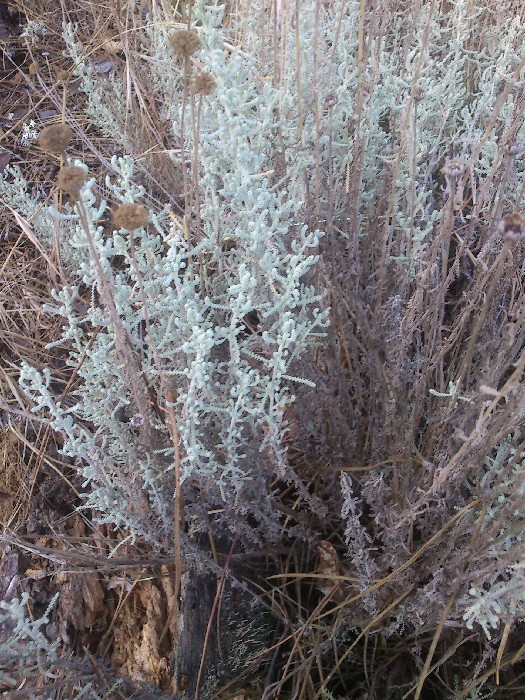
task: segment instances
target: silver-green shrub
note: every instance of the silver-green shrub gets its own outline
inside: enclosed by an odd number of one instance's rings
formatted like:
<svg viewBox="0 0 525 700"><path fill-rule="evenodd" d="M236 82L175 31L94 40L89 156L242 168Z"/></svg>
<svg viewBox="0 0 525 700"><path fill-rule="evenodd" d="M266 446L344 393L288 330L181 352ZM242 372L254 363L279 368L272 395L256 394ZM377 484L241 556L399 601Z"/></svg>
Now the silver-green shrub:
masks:
<svg viewBox="0 0 525 700"><path fill-rule="evenodd" d="M288 466L283 439L286 432L285 410L294 400L294 386L309 381L294 374L312 341L328 323L324 299L308 280L316 263L320 231L307 229L296 183L270 182L278 93L269 83L260 92L255 61L224 50L219 8L200 8L202 57L217 83L217 93L204 104L198 151L201 239L189 240L163 209L151 212L148 230L109 231L102 225L107 203L96 204L91 180L83 189L82 198L100 264L109 281L120 324L131 347L129 357L119 351L114 322L103 302L104 292L83 226L73 208L54 213L62 228L61 251L73 284L53 293L57 303L51 310L64 317L64 336L55 344L70 343L70 366L76 366L83 385L68 408L53 396L51 370L41 373L26 364L21 369L21 384L34 403L34 410L48 409L54 429L65 437L63 452L82 464L86 503L105 521L159 547L170 547L173 525L173 450L164 416L166 386L178 396L175 404L182 451L182 480L190 532L206 529L206 508L222 506L224 526L257 539L276 538L280 525L272 510L270 483L276 474L286 480L296 480ZM114 202L142 202L145 194L137 179L132 158L114 156L104 189ZM67 26L66 35L89 96L92 116L112 126L99 102L102 98L115 107L119 97L98 91ZM172 110L180 115L180 85L170 83ZM258 534L246 523L249 512L266 521ZM79 298L89 289L92 302L86 309ZM192 132L187 130L188 149L193 149ZM175 139L178 121L173 120ZM139 393L148 399L140 404Z"/></svg>
<svg viewBox="0 0 525 700"><path fill-rule="evenodd" d="M37 674L44 678L50 673L50 668L57 660L58 642L50 642L41 628L49 623L51 610L58 596L53 599L42 617L38 619L32 619L27 615L26 608L29 597L25 592L20 599L13 599L8 602L0 601L0 683L8 688L15 689L23 677Z"/></svg>

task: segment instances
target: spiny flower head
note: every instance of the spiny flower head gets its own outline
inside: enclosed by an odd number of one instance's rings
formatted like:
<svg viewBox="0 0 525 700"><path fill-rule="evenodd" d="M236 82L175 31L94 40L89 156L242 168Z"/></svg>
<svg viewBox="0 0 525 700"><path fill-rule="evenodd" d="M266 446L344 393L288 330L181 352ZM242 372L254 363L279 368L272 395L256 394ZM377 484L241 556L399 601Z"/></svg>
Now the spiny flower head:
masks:
<svg viewBox="0 0 525 700"><path fill-rule="evenodd" d="M524 217L517 213L513 213L502 218L498 226L498 232L503 236L505 240L512 241L525 240L525 221Z"/></svg>
<svg viewBox="0 0 525 700"><path fill-rule="evenodd" d="M198 94L205 96L209 95L215 91L216 87L216 82L214 78L208 73L204 71L198 71L194 77L192 83L193 91Z"/></svg>
<svg viewBox="0 0 525 700"><path fill-rule="evenodd" d="M117 208L113 214L113 224L116 229L124 229L131 231L141 228L145 228L148 222L149 214L147 209L135 203L123 203Z"/></svg>
<svg viewBox="0 0 525 700"><path fill-rule="evenodd" d="M460 177L463 173L465 169L464 163L457 159L453 159L446 162L442 169L443 174L448 177L452 177L456 178Z"/></svg>
<svg viewBox="0 0 525 700"><path fill-rule="evenodd" d="M186 29L184 30L180 30L172 34L169 39L171 45L176 54L184 57L188 57L195 53L200 48L201 44L197 32L192 29Z"/></svg>
<svg viewBox="0 0 525 700"><path fill-rule="evenodd" d="M57 182L57 186L72 197L77 198L83 185L87 181L88 177L86 172L82 167L73 165L66 165L61 168L58 174Z"/></svg>
<svg viewBox="0 0 525 700"><path fill-rule="evenodd" d="M70 144L74 136L74 131L70 126L63 124L54 124L43 129L38 138L38 144L44 151L54 153L52 152L63 153Z"/></svg>

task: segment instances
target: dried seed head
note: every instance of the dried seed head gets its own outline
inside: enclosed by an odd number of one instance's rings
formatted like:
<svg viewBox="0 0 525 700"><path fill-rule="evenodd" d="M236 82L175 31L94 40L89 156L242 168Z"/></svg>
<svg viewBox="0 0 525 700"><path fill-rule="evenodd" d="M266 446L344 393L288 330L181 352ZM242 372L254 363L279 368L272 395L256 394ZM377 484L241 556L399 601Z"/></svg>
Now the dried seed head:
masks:
<svg viewBox="0 0 525 700"><path fill-rule="evenodd" d="M148 210L140 205L133 203L124 203L117 208L113 214L113 224L116 229L124 229L131 231L141 228L145 228L148 222L149 214Z"/></svg>
<svg viewBox="0 0 525 700"><path fill-rule="evenodd" d="M83 185L87 181L88 176L85 170L78 166L63 166L59 172L57 180L57 185L59 189L63 190L73 198L77 198Z"/></svg>
<svg viewBox="0 0 525 700"><path fill-rule="evenodd" d="M130 419L130 422L131 426L136 428L144 425L144 418L141 414L137 413L138 414L134 414Z"/></svg>
<svg viewBox="0 0 525 700"><path fill-rule="evenodd" d="M177 55L188 57L195 53L200 48L201 44L197 32L192 29L188 29L184 30L180 30L172 34L169 38L170 44Z"/></svg>
<svg viewBox="0 0 525 700"><path fill-rule="evenodd" d="M205 96L209 95L215 91L216 87L216 82L212 76L208 73L204 71L198 71L194 77L192 83L193 91L201 95Z"/></svg>
<svg viewBox="0 0 525 700"><path fill-rule="evenodd" d="M39 68L38 69L38 64L35 62L33 62L29 65L28 70L29 74L33 76L38 74Z"/></svg>
<svg viewBox="0 0 525 700"><path fill-rule="evenodd" d="M462 175L465 169L464 165L461 161L457 159L453 159L446 162L442 169L443 174L448 177L452 177L456 178Z"/></svg>
<svg viewBox="0 0 525 700"><path fill-rule="evenodd" d="M222 239L221 251L225 252L229 252L233 250L237 249L237 244L234 238L230 237L231 236L227 236Z"/></svg>
<svg viewBox="0 0 525 700"><path fill-rule="evenodd" d="M332 108L338 103L338 99L337 95L333 93L328 93L325 97L324 101L327 108Z"/></svg>
<svg viewBox="0 0 525 700"><path fill-rule="evenodd" d="M498 232L503 236L505 240L512 241L521 241L525 239L525 220L519 213L513 213L502 218L498 226Z"/></svg>
<svg viewBox="0 0 525 700"><path fill-rule="evenodd" d="M54 124L43 129L38 138L38 144L45 152L54 152L63 153L70 144L74 136L74 131L67 124Z"/></svg>
<svg viewBox="0 0 525 700"><path fill-rule="evenodd" d="M525 145L518 143L510 143L505 148L505 152L511 157L515 157L521 155L525 152Z"/></svg>

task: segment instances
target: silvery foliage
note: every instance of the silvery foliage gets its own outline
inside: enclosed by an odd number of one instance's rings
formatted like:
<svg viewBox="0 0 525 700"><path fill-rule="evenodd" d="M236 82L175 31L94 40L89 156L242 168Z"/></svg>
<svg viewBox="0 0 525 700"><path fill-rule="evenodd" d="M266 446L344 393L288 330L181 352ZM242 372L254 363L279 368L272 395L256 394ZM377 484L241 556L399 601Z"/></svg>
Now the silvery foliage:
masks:
<svg viewBox="0 0 525 700"><path fill-rule="evenodd" d="M58 642L50 642L42 630L49 622L49 616L58 596L53 598L43 616L37 619L29 619L26 608L29 598L29 593L23 593L20 599L15 598L9 601L0 601L0 632L1 636L0 653L0 682L3 687L16 688L20 683L22 677L36 673L42 677L46 677L52 664L57 661Z"/></svg>
<svg viewBox="0 0 525 700"><path fill-rule="evenodd" d="M525 518L525 454L522 443L517 450L510 435L509 440L498 446L492 456L486 458L483 472L476 491L485 497L487 505L479 537L486 537L488 541L483 561L489 563L490 573L484 576L482 583L473 584L462 601L463 617L468 627L472 629L475 623L480 624L489 640L493 632L505 624L525 619L525 530L522 525Z"/></svg>
<svg viewBox="0 0 525 700"><path fill-rule="evenodd" d="M7 204L23 219L31 221L31 226L38 239L48 244L52 244L54 237L54 222L52 213L46 209L41 208L41 197L36 193L32 192L29 184L24 177L19 167L8 165L0 176L0 198Z"/></svg>
<svg viewBox="0 0 525 700"><path fill-rule="evenodd" d="M469 695L465 696L465 700L488 700L496 695L497 690L489 691L483 690L483 686L487 683L488 679L485 679L471 687L473 684L471 680L460 682L460 678L456 677L454 679L454 689L448 700L455 700L460 694L462 690L466 690L468 685L470 690Z"/></svg>
<svg viewBox="0 0 525 700"><path fill-rule="evenodd" d="M22 688L28 700L56 700L58 696L63 697L64 687L57 691L56 687L46 691L42 684L61 687L64 683L71 700L103 700L114 696L113 694L122 683L118 680L111 687L106 683L103 693L97 692L96 683L86 679L85 675L93 676L91 661L87 667L82 662L76 663L63 654L60 641L50 641L45 631L59 594L54 595L43 614L36 619L28 615L29 594L25 591L19 599L15 598L8 601L0 601L0 690L1 697L8 697L9 689L14 692Z"/></svg>
<svg viewBox="0 0 525 700"><path fill-rule="evenodd" d="M77 41L74 26L68 23L64 27L64 38L66 42L68 58L72 59L75 67L74 74L81 79L83 91L87 97L86 113L96 124L102 135L109 138L122 137L128 129L137 133L141 126L134 119L130 119L129 111L126 99L126 91L122 81L111 72L103 78L97 75L97 65L84 59L84 48L81 42Z"/></svg>
<svg viewBox="0 0 525 700"><path fill-rule="evenodd" d="M220 6L196 2L194 12L203 46L197 57L218 82L218 94L204 100L199 156L205 190L202 205L206 239L201 248L222 271L212 284L222 285L224 315L231 299L225 286L231 273L229 256L219 256L216 243L226 236L235 236L239 260L245 250L269 248L261 237L268 198L281 216L277 189L269 187L263 173L273 165L262 135L271 143L278 127L285 147L287 180L283 184L289 201L306 199L306 191L315 192L316 163L319 158L322 206L332 195L335 220L347 215L349 173L360 172L357 207L359 236L364 236L385 194L381 184L396 170L395 190L385 193L392 198L390 263L415 276L424 264L426 248L441 215L444 192L435 186L436 174L447 159L456 158L465 163L483 134L498 96L520 58L523 29L512 2L500 3L497 19L485 18L483 36L479 37L479 14L493 11L484 4L453 0L446 15L437 12L429 19L427 2L418 7L418 16L399 12L380 37L367 44L368 57L360 76L357 69L359 0L338 0L324 7L318 29L317 82L314 69L315 1L305 0L299 7L299 32L292 21L284 25L278 67L273 66L258 18L264 15L264 3L252 2L241 22L248 29L241 52L226 53L221 45ZM162 104L162 116L173 125L174 143L179 147L181 73L174 68L165 32L159 30L160 19L152 14L145 22L148 44L142 48L155 59L147 63L153 89ZM108 101L107 90L113 78L97 81L70 26L65 28L66 41L90 99L90 115L99 128L108 128L113 139L126 150L126 133L120 128L126 116L126 97L117 82ZM518 83L506 102L469 175L474 202L484 187L494 186L494 175L503 157L499 141L513 118L524 85ZM489 586L494 595L473 588L472 601L464 601L468 623L486 619L485 628L511 610L495 586L511 588L496 577ZM163 471L140 456L130 470L137 480L146 478L155 497L155 515L169 521ZM509 209L518 204L524 179L519 157L512 164L503 194ZM116 467L110 462L107 481L92 502L107 500L107 513L127 496L112 476ZM243 361L250 356L250 341L239 339L235 317L221 346ZM82 339L86 331L73 313L75 291L64 292L61 303L70 323L69 333ZM194 424L193 443L186 413L185 444L200 452L201 464L212 465L201 442L203 427ZM291 210L272 227L283 227L282 239L275 235L269 244L278 246L301 219L300 212ZM179 231L160 216L153 219L163 247L166 234L184 247ZM365 149L362 163L354 162L358 96L363 81L362 114L358 136ZM141 232L140 257L162 267L163 256L150 251L149 236ZM358 513L352 490L344 492L344 514L353 522ZM204 380L214 375L215 359L201 368L196 393L202 398ZM100 410L109 392L103 382L87 417ZM95 454L108 439L103 421L91 451ZM113 370L123 402L131 401L120 372ZM347 531L350 558L360 559L352 548L364 545ZM129 511L120 504L118 523L131 526ZM232 154L242 154L242 168L230 168ZM137 315L127 307L128 326L136 329ZM52 225L37 219L43 235L51 236ZM378 527L387 530L387 515L377 511ZM189 280L199 288L210 282L197 274ZM95 484L102 467L95 460L90 480ZM485 207L478 215L490 217L490 197L484 196ZM221 312L216 306L199 310L202 317ZM248 283L238 300L249 299L254 290ZM171 368L173 347L163 350L166 364ZM11 186L10 197L25 191L21 183ZM184 311L181 324L195 346ZM506 573L506 582L520 576L521 568ZM520 144L525 136L523 124L513 138ZM247 233L256 232L260 242L249 245ZM174 327L183 338L183 331L173 323L165 333L169 339ZM417 73L417 99L409 99ZM364 494L377 487L364 478ZM2 194L12 185L5 178L0 180ZM235 284L240 285L240 268L235 261ZM217 339L214 326L207 338L212 345ZM420 53L427 26L429 31L427 47ZM476 93L469 93L467 81L475 81ZM191 153L191 129L184 134ZM99 349L101 363L107 362L107 352ZM115 435L116 423L111 419L109 435ZM129 428L120 426L130 445ZM21 196L20 206L34 211ZM241 376L252 382L248 368ZM95 354L90 371L96 376ZM229 364L222 365L230 381ZM155 379L155 371L150 365L148 375ZM158 427L165 441L165 429ZM278 79L272 83L275 68Z"/></svg>
<svg viewBox="0 0 525 700"><path fill-rule="evenodd" d="M272 169L272 148L276 140L278 92L268 82L260 86L257 59L243 53L225 51L221 26L222 7L195 7L202 44L200 58L218 83L217 94L203 108L198 152L202 237L191 242L166 211L151 213L148 229L133 232L138 271L132 258L128 231L104 231L105 202L97 205L91 180L81 190L98 256L111 287L119 318L138 366L130 366L118 346L113 320L100 298L104 296L84 231L73 209L53 213L60 222L63 260L75 283L53 294L57 304L50 309L65 319L63 339L72 346L69 362L83 385L69 407L54 396L52 372L22 365L20 382L37 410L48 410L53 427L64 436L63 453L76 459L84 478L85 506L97 512L100 519L161 547L170 547L173 525L173 450L164 414L166 385L174 391L182 451L182 476L189 532L204 530L209 506L220 505L224 525L249 537L258 537L245 521L249 512L258 515L262 539L276 537L280 526L271 505L270 482L275 475L293 480L283 444L287 426L283 413L294 400L294 384L308 381L293 373L310 344L329 322L323 298L306 280L317 262L316 251L322 232L309 230L303 222L302 207L295 182L271 183L267 171ZM144 192L137 184L131 157L114 158L105 188L117 202L142 202ZM100 91L67 26L65 35L92 105L111 99ZM169 92L175 144L179 139L181 85ZM137 380L148 398L146 415L139 415ZM251 332L244 319L256 313L257 332ZM185 135L190 153L194 145L190 128ZM111 129L112 123L102 108L99 117ZM92 304L84 306L89 289Z"/></svg>
<svg viewBox="0 0 525 700"><path fill-rule="evenodd" d="M335 220L344 215L354 170L361 174L357 195L358 235L364 236L384 198L392 195L390 262L401 268L413 278L423 264L428 241L441 217L443 192L435 187L436 173L447 159L455 158L465 163L482 135L497 98L507 78L521 58L520 38L524 29L514 11L500 10L497 24L488 27L481 50L468 50L478 37L478 17L484 8L462 0L453 1L445 19L436 11L429 21L430 2L417 7L417 19L411 12L394 14L380 39L374 38L367 43L368 57L359 76L357 65L359 11L359 0L341 0L322 13L318 29L318 56L314 57L315 27L314 2L301 4L309 7L301 15L299 61L295 55L296 31L292 22L286 41L288 47L287 60L282 80L282 101L290 117L298 107L297 82L300 76L304 127L299 133L296 117L286 119L283 130L289 145L290 167L296 169L296 177L306 169L311 175L310 189L314 191L314 167L318 149L322 173L331 175L321 195L326 198L332 189ZM521 91L520 86L507 99L495 129L483 147L470 177L474 196L502 155L497 139L505 133L512 120ZM519 200L516 182L523 183L523 168L513 168L506 193L509 208ZM364 150L363 162L354 162L356 137ZM357 134L358 99L362 88L362 115ZM479 85L474 97L469 93L467 77ZM523 125L515 136L517 143L525 138ZM430 36L421 57L426 25ZM315 125L316 106L321 126L318 134ZM389 179L397 168L394 191ZM317 59L317 86L313 65ZM418 92L412 95L415 78ZM385 178L389 188L383 189Z"/></svg>
<svg viewBox="0 0 525 700"><path fill-rule="evenodd" d="M341 488L344 500L341 514L345 524L345 540L348 546L348 553L355 568L355 575L359 580L359 590L363 595L363 604L368 614L374 616L378 614L378 604L377 597L373 591L367 593L367 589L373 589L374 580L379 577L379 568L374 557L374 548L371 536L362 523L362 503L355 495L351 476L347 474L341 474Z"/></svg>

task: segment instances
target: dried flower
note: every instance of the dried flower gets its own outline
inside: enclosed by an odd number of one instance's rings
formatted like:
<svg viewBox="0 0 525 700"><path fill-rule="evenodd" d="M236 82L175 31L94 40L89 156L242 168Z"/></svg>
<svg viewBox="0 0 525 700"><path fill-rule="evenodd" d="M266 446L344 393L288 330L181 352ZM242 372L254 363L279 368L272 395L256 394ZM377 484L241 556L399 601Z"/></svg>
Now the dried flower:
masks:
<svg viewBox="0 0 525 700"><path fill-rule="evenodd" d="M237 249L237 244L234 238L229 236L225 236L222 241L221 250L224 252L229 252L232 250Z"/></svg>
<svg viewBox="0 0 525 700"><path fill-rule="evenodd" d="M176 54L181 56L188 57L195 53L200 48L201 44L197 32L192 29L187 29L185 30L180 30L171 35L169 39L171 45Z"/></svg>
<svg viewBox="0 0 525 700"><path fill-rule="evenodd" d="M214 78L208 73L204 71L198 71L193 79L192 86L194 92L204 96L209 95L216 90L216 82Z"/></svg>
<svg viewBox="0 0 525 700"><path fill-rule="evenodd" d="M59 172L57 180L57 185L59 189L63 190L72 197L78 197L80 190L88 178L88 176L85 170L79 166L63 166Z"/></svg>
<svg viewBox="0 0 525 700"><path fill-rule="evenodd" d="M518 143L510 143L505 148L506 153L511 157L515 157L521 155L525 152L525 145Z"/></svg>
<svg viewBox="0 0 525 700"><path fill-rule="evenodd" d="M74 132L70 126L63 124L54 124L43 129L38 138L38 144L45 152L54 152L63 153L70 144L74 136Z"/></svg>
<svg viewBox="0 0 525 700"><path fill-rule="evenodd" d="M131 231L141 228L145 228L148 222L149 214L147 209L135 203L124 203L119 206L113 214L113 224L116 229L124 229Z"/></svg>
<svg viewBox="0 0 525 700"><path fill-rule="evenodd" d="M498 232L503 236L505 240L512 241L522 240L525 239L525 220L519 213L513 213L502 218L498 226Z"/></svg>
<svg viewBox="0 0 525 700"><path fill-rule="evenodd" d="M33 76L38 74L39 70L38 64L35 62L33 62L29 65L28 70L29 74Z"/></svg>
<svg viewBox="0 0 525 700"><path fill-rule="evenodd" d="M325 97L324 103L327 108L333 108L338 102L338 98L336 94L332 93L328 93Z"/></svg>
<svg viewBox="0 0 525 700"><path fill-rule="evenodd" d="M144 425L144 417L140 414L138 413L133 415L130 419L130 425L135 428L136 428L140 427Z"/></svg>
<svg viewBox="0 0 525 700"><path fill-rule="evenodd" d="M462 175L465 169L464 165L461 161L457 159L453 159L446 162L442 169L443 174L448 177L452 177L456 178Z"/></svg>

